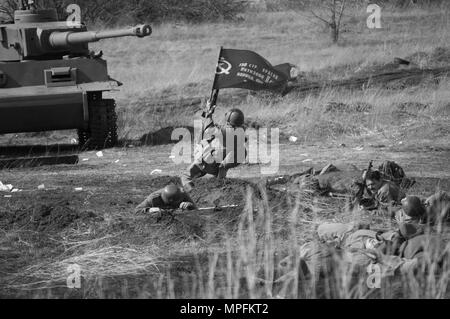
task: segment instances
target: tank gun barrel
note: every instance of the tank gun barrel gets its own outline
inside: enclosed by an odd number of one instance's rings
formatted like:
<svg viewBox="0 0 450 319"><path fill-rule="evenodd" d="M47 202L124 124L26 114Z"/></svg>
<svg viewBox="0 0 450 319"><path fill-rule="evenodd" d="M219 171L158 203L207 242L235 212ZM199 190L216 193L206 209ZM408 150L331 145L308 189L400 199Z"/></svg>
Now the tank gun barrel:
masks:
<svg viewBox="0 0 450 319"><path fill-rule="evenodd" d="M58 32L58 31L51 33L49 39L49 43L52 47L57 48L86 43L92 42L96 42L103 39L114 38L129 36L143 37L150 36L152 32L152 29L150 25L139 25L128 29L116 30L100 31L96 31L74 32L70 31L64 32Z"/></svg>

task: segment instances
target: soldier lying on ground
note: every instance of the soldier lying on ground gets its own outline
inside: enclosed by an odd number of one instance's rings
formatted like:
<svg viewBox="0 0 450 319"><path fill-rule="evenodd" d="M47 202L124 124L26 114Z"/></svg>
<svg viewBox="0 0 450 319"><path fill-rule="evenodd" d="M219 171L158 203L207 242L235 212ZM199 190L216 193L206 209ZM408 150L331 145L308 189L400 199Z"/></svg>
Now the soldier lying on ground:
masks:
<svg viewBox="0 0 450 319"><path fill-rule="evenodd" d="M425 228L416 224L404 223L400 223L397 229L391 230L372 230L368 224L351 222L353 223L324 223L318 226L316 234L319 241L326 244L345 249L368 249L377 250L379 253L391 255L399 255L399 249L404 242L416 236L424 234Z"/></svg>
<svg viewBox="0 0 450 319"><path fill-rule="evenodd" d="M196 206L193 201L190 197L182 188L175 185L171 184L162 189L152 193L139 205L136 207L135 211L136 213L145 212L149 209L153 208L162 209L173 209L192 210L196 208Z"/></svg>
<svg viewBox="0 0 450 319"><path fill-rule="evenodd" d="M193 188L193 180L209 174L219 178L225 178L228 170L236 167L245 162L246 155L245 142L245 132L243 128L244 122L244 115L242 111L238 109L233 109L226 114L226 126L218 126L212 119L216 106L212 105L208 101L203 117L203 124L201 140L196 149L194 162L190 165L186 174L182 176L182 183L187 192Z"/></svg>
<svg viewBox="0 0 450 319"><path fill-rule="evenodd" d="M306 267L307 273L318 279L321 274L330 275L335 271L340 276L344 274L348 275L349 273L359 275L363 274L366 276L369 265L374 264L379 265L383 276L409 272L415 270L418 264L417 259L412 259L402 258L398 256L380 253L379 250L364 247L360 248L352 247L342 248L319 242L310 242L301 246L299 249L300 265L303 272ZM361 235L369 242L373 240L369 236ZM359 241L355 246L364 246ZM369 244L370 247L374 244Z"/></svg>
<svg viewBox="0 0 450 319"><path fill-rule="evenodd" d="M403 208L394 213L397 223L407 223L428 224L432 225L447 221L450 216L450 195L444 191L440 191L426 199L421 199L416 196L408 196L401 201Z"/></svg>
<svg viewBox="0 0 450 319"><path fill-rule="evenodd" d="M436 271L442 268L445 262L450 262L450 245L445 243L445 242L440 234L431 234L428 229L425 233L423 228L418 228L413 224L404 223L400 225L399 230L403 241L395 253L401 258L414 261L413 263L409 263L406 268L407 271L416 271L420 268L424 271L431 271L430 267Z"/></svg>
<svg viewBox="0 0 450 319"><path fill-rule="evenodd" d="M267 180L267 186L271 186L279 184L285 184L296 185L304 189L309 188L318 195L329 195L341 197L346 195L351 198L362 200L364 195L366 197L362 202L364 206L376 208L380 205L374 199L374 194L366 189L366 180L373 184L375 179L380 180L380 185L373 185L370 187L379 187L378 201L384 204L388 204L394 196L399 197L395 193L400 193L403 198L403 193L400 189L401 184L406 189L412 186L415 182L407 178L404 173L402 168L394 162L386 161L380 167L381 171L376 171L368 170L362 171L353 166L343 170L330 163L321 170L310 168L304 172L288 176L281 176ZM400 204L399 199L396 204Z"/></svg>
<svg viewBox="0 0 450 319"><path fill-rule="evenodd" d="M401 205L401 201L406 195L400 187L394 182L382 178L382 174L378 171L368 171L365 180L365 184L367 195L360 201L361 207L367 210L371 210L380 209L385 211L391 213L393 207Z"/></svg>
<svg viewBox="0 0 450 319"><path fill-rule="evenodd" d="M337 263L342 263L354 272L360 272L364 273L370 264L378 264L384 275L390 275L412 273L418 270L421 265L424 269L428 267L431 261L436 263L437 269L449 258L448 250L439 236L421 233L407 224L401 225L398 231L383 232L364 229L366 225L351 223L347 224L327 223L319 226L317 232L318 240L304 244L300 248L300 258L302 263L306 264L307 269L310 274L318 277L321 272L329 273L337 268Z"/></svg>
<svg viewBox="0 0 450 319"><path fill-rule="evenodd" d="M393 241L394 235L395 232L387 231L387 232L371 230L369 224L359 223L350 223L346 224L340 223L325 223L320 225L317 230L317 237L320 242L337 247L342 248L369 249L379 249L385 252L387 248L385 241Z"/></svg>
<svg viewBox="0 0 450 319"><path fill-rule="evenodd" d="M330 195L330 193L337 194L351 194L352 184L353 181L361 176L361 171L355 167L351 167L346 170L338 168L332 164L328 164L322 169L316 170L312 167L303 172L290 175L286 175L269 178L266 182L266 186L286 185L293 190L308 190L317 195L324 196Z"/></svg>

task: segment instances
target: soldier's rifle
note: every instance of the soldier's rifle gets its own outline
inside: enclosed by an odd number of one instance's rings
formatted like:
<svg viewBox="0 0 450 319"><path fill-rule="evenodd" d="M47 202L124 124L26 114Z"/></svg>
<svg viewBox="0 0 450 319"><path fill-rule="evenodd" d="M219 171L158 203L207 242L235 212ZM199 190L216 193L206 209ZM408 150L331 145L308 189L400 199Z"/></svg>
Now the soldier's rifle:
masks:
<svg viewBox="0 0 450 319"><path fill-rule="evenodd" d="M357 183L358 187L359 187L358 191L353 198L352 201L355 204L360 201L363 197L364 196L364 192L366 189L366 184L367 178L371 171L373 167L373 161L372 159L369 163L367 170L365 170L363 174L363 178L361 183Z"/></svg>

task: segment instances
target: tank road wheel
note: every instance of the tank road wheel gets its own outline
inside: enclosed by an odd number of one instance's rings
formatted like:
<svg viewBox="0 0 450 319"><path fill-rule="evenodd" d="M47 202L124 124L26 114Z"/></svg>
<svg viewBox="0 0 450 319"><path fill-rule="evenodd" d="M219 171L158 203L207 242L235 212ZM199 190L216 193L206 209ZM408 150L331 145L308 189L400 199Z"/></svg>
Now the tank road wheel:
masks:
<svg viewBox="0 0 450 319"><path fill-rule="evenodd" d="M88 140L89 142L90 136L89 131L81 129L78 129L77 134L78 132L78 140L79 146L83 148L87 146Z"/></svg>
<svg viewBox="0 0 450 319"><path fill-rule="evenodd" d="M115 110L116 105L114 99L101 99L97 100L89 100L89 126L88 130L78 130L79 144L81 147L89 149L101 149L114 147L117 143L118 138L117 133L117 116Z"/></svg>

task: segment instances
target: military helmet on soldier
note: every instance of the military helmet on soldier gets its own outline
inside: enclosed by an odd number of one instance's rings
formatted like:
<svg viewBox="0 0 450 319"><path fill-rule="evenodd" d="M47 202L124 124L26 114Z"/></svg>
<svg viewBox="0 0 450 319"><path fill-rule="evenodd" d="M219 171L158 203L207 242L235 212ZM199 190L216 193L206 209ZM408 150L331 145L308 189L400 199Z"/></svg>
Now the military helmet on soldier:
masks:
<svg viewBox="0 0 450 319"><path fill-rule="evenodd" d="M180 200L182 196L182 192L180 188L178 186L171 184L173 185L170 185L166 186L162 192L161 197L165 204L172 204L176 203Z"/></svg>
<svg viewBox="0 0 450 319"><path fill-rule="evenodd" d="M226 114L226 123L233 127L242 127L244 124L244 113L239 109L235 108L231 110Z"/></svg>
<svg viewBox="0 0 450 319"><path fill-rule="evenodd" d="M418 218L422 217L425 213L425 208L421 200L416 196L407 196L406 198L402 200L402 206L405 213L405 214L409 216L409 217Z"/></svg>

